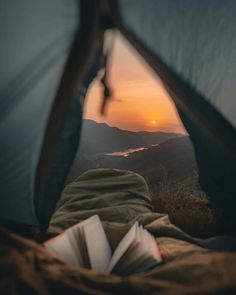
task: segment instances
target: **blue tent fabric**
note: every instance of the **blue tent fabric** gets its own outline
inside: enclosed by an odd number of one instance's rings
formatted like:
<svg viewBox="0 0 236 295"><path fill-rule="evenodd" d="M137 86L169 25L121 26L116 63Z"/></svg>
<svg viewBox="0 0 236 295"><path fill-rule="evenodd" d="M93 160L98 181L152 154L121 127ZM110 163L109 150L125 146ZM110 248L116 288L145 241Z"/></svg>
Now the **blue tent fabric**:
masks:
<svg viewBox="0 0 236 295"><path fill-rule="evenodd" d="M1 136L0 171L1 202L0 211L0 219L32 225L38 225L38 220L36 216L33 199L34 193L35 174L47 121L53 101L75 32L79 26L78 11L78 2L63 0L42 1L26 0L19 1L7 0L0 0L0 58L1 62L0 73L0 132Z"/></svg>
<svg viewBox="0 0 236 295"><path fill-rule="evenodd" d="M199 179L203 188L218 207L223 209L232 217L235 211L236 201L236 188L234 184L234 180L236 173L236 101L235 97L236 57L236 38L235 31L236 21L235 17L236 1L232 0L223 1L217 0L201 1L173 0L152 0L148 1L140 0L117 0L117 6L119 18L118 25L125 35L141 53L145 51L145 56L151 66L162 79L173 99L193 143L199 170ZM198 106L198 118L193 112L187 105ZM201 118L211 124L210 129Z"/></svg>
<svg viewBox="0 0 236 295"><path fill-rule="evenodd" d="M63 189L65 180L78 148L82 121L82 111L80 99L80 95L75 95L72 100L65 122L64 126L61 132L54 157L53 163L48 176L44 193L44 196L39 209L38 216L41 227L45 228L49 225L50 218L54 211L54 209Z"/></svg>
<svg viewBox="0 0 236 295"><path fill-rule="evenodd" d="M235 31L236 21L235 17L236 3L234 0L228 0L224 1L218 0L198 1L178 0L174 1L170 0L119 0L118 5L119 11L123 25L143 42L147 49L158 56L171 68L201 94L229 121L232 126L236 127L236 113L234 108L236 87L235 83L236 69L235 65L236 57L236 40Z"/></svg>

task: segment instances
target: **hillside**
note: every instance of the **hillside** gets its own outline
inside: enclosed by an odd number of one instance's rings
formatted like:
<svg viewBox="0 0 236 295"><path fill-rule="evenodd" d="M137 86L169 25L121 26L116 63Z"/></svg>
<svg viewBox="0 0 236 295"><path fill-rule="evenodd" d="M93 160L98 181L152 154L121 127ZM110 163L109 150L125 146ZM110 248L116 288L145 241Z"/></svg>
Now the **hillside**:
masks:
<svg viewBox="0 0 236 295"><path fill-rule="evenodd" d="M143 131L139 132L135 132L123 130L116 127L111 127L104 123L97 123L91 120L83 120L83 125L82 129L81 142L80 146L79 153L86 154L106 153L125 150L127 149L141 147L149 147L154 144L158 144L163 142L169 139L182 136L181 134L164 132L149 132Z"/></svg>
<svg viewBox="0 0 236 295"><path fill-rule="evenodd" d="M112 167L131 170L139 173L145 177L151 187L158 186L165 184L168 182L182 182L196 174L196 164L193 149L189 139L186 135L185 137L171 139L165 142L142 151L136 152L126 157L101 156L96 159L96 165L100 167Z"/></svg>
<svg viewBox="0 0 236 295"><path fill-rule="evenodd" d="M69 181L73 180L80 174L87 170L102 167L107 167L132 170L139 173L144 176L153 190L159 189L161 185L165 185L170 182L181 182L196 175L196 163L192 146L188 136L183 136L178 138L174 138L160 144L141 151L130 154L128 157L119 157L102 154L91 154L89 155L80 153L77 158L69 176Z"/></svg>

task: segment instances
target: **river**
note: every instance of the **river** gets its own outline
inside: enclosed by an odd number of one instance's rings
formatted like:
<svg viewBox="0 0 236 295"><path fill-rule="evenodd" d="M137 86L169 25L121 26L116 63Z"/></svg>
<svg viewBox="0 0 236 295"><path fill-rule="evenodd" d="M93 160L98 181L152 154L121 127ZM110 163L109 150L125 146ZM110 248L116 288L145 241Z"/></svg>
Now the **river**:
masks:
<svg viewBox="0 0 236 295"><path fill-rule="evenodd" d="M106 155L119 157L128 157L130 154L141 151L148 149L148 147L139 147L137 148L129 149L121 151L111 153L107 153ZM157 146L160 144L154 144L151 146Z"/></svg>

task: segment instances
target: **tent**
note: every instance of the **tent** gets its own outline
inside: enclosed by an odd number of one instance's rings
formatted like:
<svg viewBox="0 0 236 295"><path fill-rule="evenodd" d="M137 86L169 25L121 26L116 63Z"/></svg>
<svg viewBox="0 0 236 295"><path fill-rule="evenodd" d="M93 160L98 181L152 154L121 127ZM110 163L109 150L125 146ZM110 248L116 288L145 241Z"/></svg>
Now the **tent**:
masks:
<svg viewBox="0 0 236 295"><path fill-rule="evenodd" d="M236 95L236 50L235 20L236 0L202 0L198 1L178 0L119 0L115 1L77 0L23 0L19 1L7 0L0 0L0 44L0 131L1 137L0 152L0 187L1 195L0 218L2 224L22 224L47 228L78 146L82 114L80 99L100 67L101 51L104 31L108 28L118 29L140 53L162 80L174 102L193 143L199 170L199 180L203 188L217 206L225 209L228 214L234 215L236 203L236 190L234 182L236 174Z"/></svg>

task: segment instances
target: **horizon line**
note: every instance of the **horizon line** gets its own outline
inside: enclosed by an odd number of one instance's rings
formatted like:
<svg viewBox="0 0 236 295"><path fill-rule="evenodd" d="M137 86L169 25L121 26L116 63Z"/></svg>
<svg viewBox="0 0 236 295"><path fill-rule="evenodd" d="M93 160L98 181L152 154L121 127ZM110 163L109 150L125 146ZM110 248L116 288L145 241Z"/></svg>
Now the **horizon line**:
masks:
<svg viewBox="0 0 236 295"><path fill-rule="evenodd" d="M137 133L143 132L154 133L160 132L161 133L171 133L184 135L188 135L188 133L187 132L183 130L182 132L171 131L157 130L153 131L147 130L139 130L137 131L126 129L121 128L117 126L113 126L109 124L106 122L99 122L94 119L86 118L82 118L82 120L87 120L95 122L97 124L102 124L106 125L111 128L115 128L121 130L121 131L125 131Z"/></svg>

